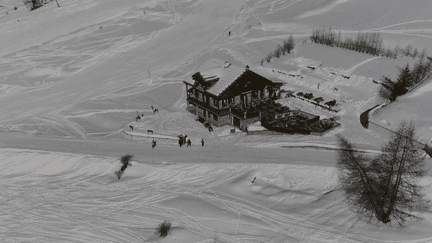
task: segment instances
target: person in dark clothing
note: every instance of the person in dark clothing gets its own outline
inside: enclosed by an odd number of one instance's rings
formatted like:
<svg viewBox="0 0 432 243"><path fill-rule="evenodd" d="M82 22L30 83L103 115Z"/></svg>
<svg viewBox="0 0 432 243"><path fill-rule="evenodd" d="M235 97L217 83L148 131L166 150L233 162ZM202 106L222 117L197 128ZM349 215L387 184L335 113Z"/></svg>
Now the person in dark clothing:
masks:
<svg viewBox="0 0 432 243"><path fill-rule="evenodd" d="M178 142L180 147L183 145L182 142L182 140L180 138Z"/></svg>
<svg viewBox="0 0 432 243"><path fill-rule="evenodd" d="M153 150L156 145L156 141L154 139L152 142L152 146Z"/></svg>
<svg viewBox="0 0 432 243"><path fill-rule="evenodd" d="M189 138L187 141L187 147L190 147L191 145L191 140Z"/></svg>
<svg viewBox="0 0 432 243"><path fill-rule="evenodd" d="M201 140L202 146L204 146L204 139Z"/></svg>

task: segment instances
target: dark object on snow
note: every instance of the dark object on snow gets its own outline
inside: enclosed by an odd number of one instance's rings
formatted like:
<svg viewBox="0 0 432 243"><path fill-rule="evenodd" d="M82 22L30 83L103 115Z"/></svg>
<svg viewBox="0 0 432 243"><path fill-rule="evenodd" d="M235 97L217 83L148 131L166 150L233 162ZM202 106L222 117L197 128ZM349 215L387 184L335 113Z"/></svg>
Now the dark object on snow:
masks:
<svg viewBox="0 0 432 243"><path fill-rule="evenodd" d="M156 110L152 105L151 107L152 109L154 114L155 114L159 112L157 108Z"/></svg>
<svg viewBox="0 0 432 243"><path fill-rule="evenodd" d="M179 143L180 147L186 143L186 141L187 135L185 134L181 134L177 136L179 137Z"/></svg>
<svg viewBox="0 0 432 243"><path fill-rule="evenodd" d="M152 142L152 146L153 150L155 146L156 148L156 141L154 139Z"/></svg>
<svg viewBox="0 0 432 243"><path fill-rule="evenodd" d="M132 166L130 162L131 158L132 160L133 155L129 154L127 155L125 155L120 158L120 161L123 165L120 170L115 173L117 175L118 179L120 179L122 175L128 166Z"/></svg>
<svg viewBox="0 0 432 243"><path fill-rule="evenodd" d="M204 122L204 126L210 131L208 132L213 132L213 128L210 123L206 122L205 124Z"/></svg>
<svg viewBox="0 0 432 243"><path fill-rule="evenodd" d="M147 130L148 134L153 134L153 130Z"/></svg>
<svg viewBox="0 0 432 243"><path fill-rule="evenodd" d="M171 226L171 223L170 223L166 221L165 221L159 225L157 229L157 234L161 235L159 236L161 237L165 237L167 236Z"/></svg>
<svg viewBox="0 0 432 243"><path fill-rule="evenodd" d="M205 121L205 119L201 117L199 117L195 119L197 121L201 123L204 123Z"/></svg>
<svg viewBox="0 0 432 243"><path fill-rule="evenodd" d="M191 145L191 140L189 138L187 141L187 147L190 147Z"/></svg>
<svg viewBox="0 0 432 243"><path fill-rule="evenodd" d="M319 103L323 101L324 101L323 97L318 97L313 100L318 103Z"/></svg>
<svg viewBox="0 0 432 243"><path fill-rule="evenodd" d="M333 107L336 103L336 102L335 98L334 100L326 102L325 105L330 106L328 107Z"/></svg>
<svg viewBox="0 0 432 243"><path fill-rule="evenodd" d="M251 184L252 182L253 184L256 179L256 177L254 177L254 178L251 182Z"/></svg>
<svg viewBox="0 0 432 243"><path fill-rule="evenodd" d="M204 146L204 142L205 144L204 139L201 140L202 146Z"/></svg>
<svg viewBox="0 0 432 243"><path fill-rule="evenodd" d="M312 99L313 98L313 94L311 93L306 93L302 96L307 99Z"/></svg>
<svg viewBox="0 0 432 243"><path fill-rule="evenodd" d="M134 127L130 125L129 127L131 131L132 130L133 132Z"/></svg>

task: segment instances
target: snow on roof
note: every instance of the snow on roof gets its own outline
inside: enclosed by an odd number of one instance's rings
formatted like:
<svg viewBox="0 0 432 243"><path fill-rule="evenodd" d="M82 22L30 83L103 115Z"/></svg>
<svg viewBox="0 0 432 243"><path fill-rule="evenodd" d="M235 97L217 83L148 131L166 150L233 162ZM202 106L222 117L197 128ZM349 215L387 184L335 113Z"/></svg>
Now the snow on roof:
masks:
<svg viewBox="0 0 432 243"><path fill-rule="evenodd" d="M222 69L220 73L220 78L218 82L210 88L209 87L208 92L217 96L218 96L231 84L240 76L244 73L245 69L240 67L234 66L231 65L229 68Z"/></svg>
<svg viewBox="0 0 432 243"><path fill-rule="evenodd" d="M204 79L208 81L214 80L218 78L219 80L211 87L206 91L212 94L218 96L232 83L240 76L245 72L245 68L233 65L229 65L229 66L225 68L225 62L219 59L213 58L207 61L200 67L202 71L200 72Z"/></svg>

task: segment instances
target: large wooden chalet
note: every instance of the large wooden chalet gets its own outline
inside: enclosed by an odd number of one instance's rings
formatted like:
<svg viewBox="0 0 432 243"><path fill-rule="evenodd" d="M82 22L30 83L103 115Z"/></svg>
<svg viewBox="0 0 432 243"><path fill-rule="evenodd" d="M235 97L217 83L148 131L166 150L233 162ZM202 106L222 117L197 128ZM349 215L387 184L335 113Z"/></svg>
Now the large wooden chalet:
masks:
<svg viewBox="0 0 432 243"><path fill-rule="evenodd" d="M243 121L250 118L246 116L246 113L239 112L234 107L247 107L254 98L266 98L268 97L276 99L280 96L280 89L282 83L273 82L251 70L246 65L246 68L232 65L216 59L209 59L201 68L206 71L194 73L191 81L184 81L187 93L187 110L202 119L216 126L231 125L243 129Z"/></svg>

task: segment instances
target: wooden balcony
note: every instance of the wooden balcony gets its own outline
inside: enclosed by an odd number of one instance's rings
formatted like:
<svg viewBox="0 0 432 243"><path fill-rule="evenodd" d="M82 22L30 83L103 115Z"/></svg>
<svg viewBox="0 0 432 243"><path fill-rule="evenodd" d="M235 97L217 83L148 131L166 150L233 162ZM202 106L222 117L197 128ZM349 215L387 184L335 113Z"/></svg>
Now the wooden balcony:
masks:
<svg viewBox="0 0 432 243"><path fill-rule="evenodd" d="M214 108L214 107L209 105L197 99L193 96L188 96L186 100L194 104L202 107L213 113L217 114L218 115L222 115L228 113L229 113L229 107L227 106L221 109Z"/></svg>

